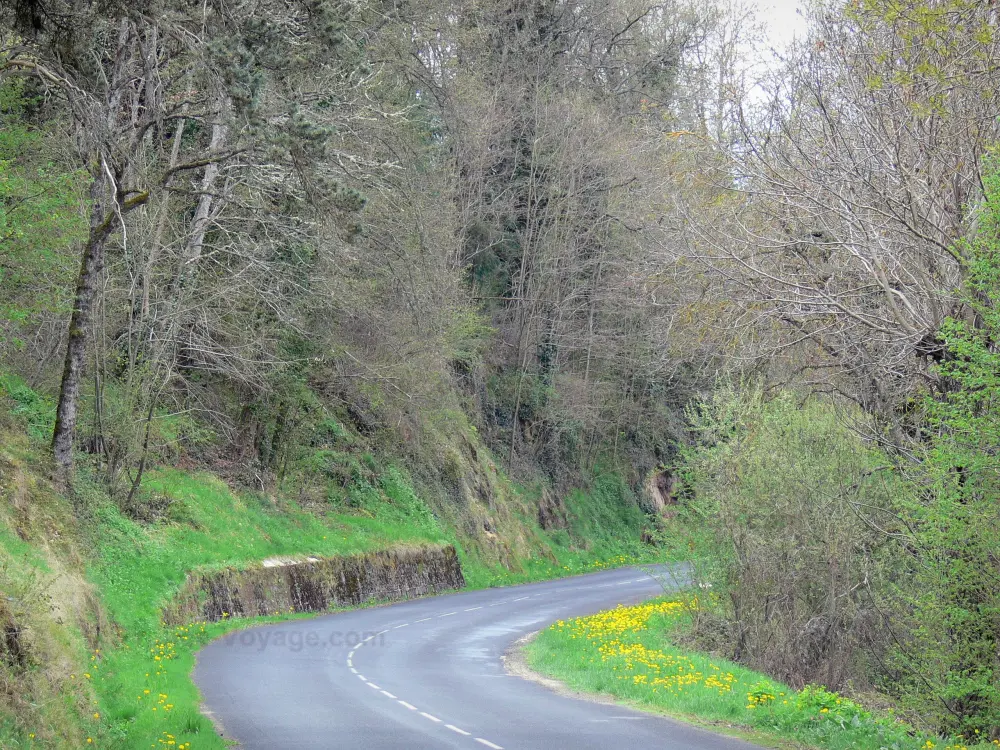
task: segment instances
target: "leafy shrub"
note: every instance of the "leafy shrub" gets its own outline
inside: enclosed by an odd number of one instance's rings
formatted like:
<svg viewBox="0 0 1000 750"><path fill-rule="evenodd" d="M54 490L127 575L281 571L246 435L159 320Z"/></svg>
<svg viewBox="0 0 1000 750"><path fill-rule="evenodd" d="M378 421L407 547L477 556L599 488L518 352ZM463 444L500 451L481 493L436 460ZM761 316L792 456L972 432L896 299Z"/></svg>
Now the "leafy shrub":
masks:
<svg viewBox="0 0 1000 750"><path fill-rule="evenodd" d="M792 392L767 400L760 389L751 388L722 390L689 413L698 441L685 452L684 481L693 497L688 506L689 524L699 531L710 530L709 548L714 559L708 567L720 577L716 582L730 603L725 623L733 656L795 686L818 681L834 688L859 675L859 647L878 637L877 618L867 591L884 579L889 563L887 538L876 530L886 523L878 514L895 503L902 486L888 470L888 458L866 445L843 423L832 403L811 399L804 403ZM700 623L710 630L711 625L705 617Z"/></svg>

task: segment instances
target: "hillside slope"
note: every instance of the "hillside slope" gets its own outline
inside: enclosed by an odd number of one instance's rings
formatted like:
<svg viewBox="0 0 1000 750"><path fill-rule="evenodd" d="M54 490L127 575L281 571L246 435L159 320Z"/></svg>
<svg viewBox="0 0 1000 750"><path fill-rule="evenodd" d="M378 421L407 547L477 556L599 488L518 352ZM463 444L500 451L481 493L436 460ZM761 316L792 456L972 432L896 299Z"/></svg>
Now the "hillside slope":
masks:
<svg viewBox="0 0 1000 750"><path fill-rule="evenodd" d="M209 723L197 712L197 694L188 676L197 645L235 625L230 622L168 628L161 620L162 608L192 572L250 565L267 558L320 558L387 548L400 544L451 543L458 548L469 585L480 586L550 577L635 560L652 551L639 540L647 521L626 484L614 474L597 475L587 488L559 495L547 487L519 488L508 480L473 434L461 436L451 469L463 495L427 496L416 491L405 467L363 451L362 437L343 428L339 442L352 444L335 460L358 469L347 483L300 472L268 493L235 487L183 454L177 467L151 467L142 482L143 517L83 469L71 497L57 492L52 482L42 436L48 408L46 400L10 378L3 392L0 462L0 591L0 621L6 634L0 646L0 745L6 748L144 747L182 735L199 737L198 747L216 746Z"/></svg>

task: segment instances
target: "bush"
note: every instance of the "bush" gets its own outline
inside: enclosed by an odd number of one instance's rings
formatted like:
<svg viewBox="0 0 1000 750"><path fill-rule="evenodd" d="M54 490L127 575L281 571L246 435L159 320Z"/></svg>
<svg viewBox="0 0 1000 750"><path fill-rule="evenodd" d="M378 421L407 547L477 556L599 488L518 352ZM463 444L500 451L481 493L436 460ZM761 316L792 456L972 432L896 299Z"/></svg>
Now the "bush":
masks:
<svg viewBox="0 0 1000 750"><path fill-rule="evenodd" d="M739 392L727 388L689 413L698 441L685 451L684 489L694 494L688 509L690 524L700 530L709 529L712 560L702 568L714 571L719 580L700 583L717 585L729 600L726 628L734 657L797 687L814 681L836 688L861 675L859 645L877 642L880 630L869 592L887 577L889 539L876 529L886 522L873 516L892 506L901 489L882 453L868 447L842 423L833 404L813 399L802 404L792 392L767 401L760 390L752 388ZM710 632L712 624L704 621L701 626Z"/></svg>

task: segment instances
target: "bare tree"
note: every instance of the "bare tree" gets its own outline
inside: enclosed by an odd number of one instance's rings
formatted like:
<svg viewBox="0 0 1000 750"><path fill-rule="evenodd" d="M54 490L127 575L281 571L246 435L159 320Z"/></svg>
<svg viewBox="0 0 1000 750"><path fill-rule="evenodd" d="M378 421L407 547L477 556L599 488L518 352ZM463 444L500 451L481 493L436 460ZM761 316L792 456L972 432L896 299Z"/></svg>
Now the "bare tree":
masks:
<svg viewBox="0 0 1000 750"><path fill-rule="evenodd" d="M946 315L962 315L952 294L963 274L963 239L974 226L982 190L980 169L984 146L1000 137L997 121L999 45L995 35L982 35L981 29L996 22L996 10L987 4L922 4L895 16L878 3L839 12L819 12L807 45L776 74L766 106L742 108L743 140L733 148L733 163L717 176L734 190L735 198L720 204L699 235L694 253L731 283L730 289L761 314L756 322L788 329L778 347L806 340L814 343L806 358L800 345L794 359L810 368L836 371L830 379L870 412L896 422L892 415L926 374L926 361L942 354L935 334Z"/></svg>

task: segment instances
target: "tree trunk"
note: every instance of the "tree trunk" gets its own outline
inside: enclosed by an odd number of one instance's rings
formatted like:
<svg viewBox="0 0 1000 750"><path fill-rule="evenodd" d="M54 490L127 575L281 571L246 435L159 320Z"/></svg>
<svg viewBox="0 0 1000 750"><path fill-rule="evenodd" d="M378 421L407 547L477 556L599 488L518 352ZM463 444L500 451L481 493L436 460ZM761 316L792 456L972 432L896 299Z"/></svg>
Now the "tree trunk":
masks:
<svg viewBox="0 0 1000 750"><path fill-rule="evenodd" d="M89 236L84 246L76 288L73 312L70 320L66 353L52 442L52 449L60 480L67 485L72 477L74 434L77 418L80 384L83 376L89 339L93 303L104 267L104 248L116 218L115 208L109 205L106 194L114 190L101 166L97 166L91 189L92 208Z"/></svg>

